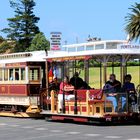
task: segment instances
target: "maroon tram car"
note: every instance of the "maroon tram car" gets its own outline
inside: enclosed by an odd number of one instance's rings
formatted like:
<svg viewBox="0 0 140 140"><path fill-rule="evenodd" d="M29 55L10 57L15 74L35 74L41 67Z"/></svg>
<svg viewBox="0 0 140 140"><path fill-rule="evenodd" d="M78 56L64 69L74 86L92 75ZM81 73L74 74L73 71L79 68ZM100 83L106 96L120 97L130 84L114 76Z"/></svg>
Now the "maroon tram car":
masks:
<svg viewBox="0 0 140 140"><path fill-rule="evenodd" d="M0 116L8 116L23 117L27 117L38 116L40 112L40 107L39 109L40 101L40 95L39 97L40 88L43 88L44 83L43 82L43 77L45 77L45 62L43 58L46 56L45 51L37 51L35 52L18 53L1 55L0 58Z"/></svg>

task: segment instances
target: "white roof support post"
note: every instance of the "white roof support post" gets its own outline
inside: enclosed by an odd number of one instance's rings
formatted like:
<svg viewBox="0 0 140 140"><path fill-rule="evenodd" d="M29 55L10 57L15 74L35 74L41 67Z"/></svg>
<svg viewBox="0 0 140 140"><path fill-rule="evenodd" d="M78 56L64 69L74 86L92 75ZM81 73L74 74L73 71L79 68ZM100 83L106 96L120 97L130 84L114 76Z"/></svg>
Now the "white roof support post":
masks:
<svg viewBox="0 0 140 140"><path fill-rule="evenodd" d="M85 72L84 79L86 82L87 83L89 84L89 61L88 60L84 60L84 68Z"/></svg>
<svg viewBox="0 0 140 140"><path fill-rule="evenodd" d="M88 50L87 49L87 46L85 44L84 46L84 51Z"/></svg>
<svg viewBox="0 0 140 140"><path fill-rule="evenodd" d="M110 57L110 55L106 56L107 55L103 56L103 82L106 83L107 79L107 63Z"/></svg>
<svg viewBox="0 0 140 140"><path fill-rule="evenodd" d="M124 82L124 77L127 73L127 69L126 64L130 56L131 55L122 55L121 60L121 64L122 64L120 68L120 72L121 76L120 74L120 78L122 85Z"/></svg>
<svg viewBox="0 0 140 140"><path fill-rule="evenodd" d="M104 49L106 49L106 41L104 44Z"/></svg>
<svg viewBox="0 0 140 140"><path fill-rule="evenodd" d="M25 77L26 83L29 83L29 69L27 65L25 68Z"/></svg>

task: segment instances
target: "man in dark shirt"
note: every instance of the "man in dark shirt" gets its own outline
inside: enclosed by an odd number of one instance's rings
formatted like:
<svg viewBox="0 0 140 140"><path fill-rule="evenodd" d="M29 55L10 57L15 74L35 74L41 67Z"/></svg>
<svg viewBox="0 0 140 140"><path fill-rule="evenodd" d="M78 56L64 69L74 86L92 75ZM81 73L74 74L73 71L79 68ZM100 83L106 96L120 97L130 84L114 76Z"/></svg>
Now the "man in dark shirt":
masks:
<svg viewBox="0 0 140 140"><path fill-rule="evenodd" d="M120 92L121 88L121 84L117 79L116 81L116 77L115 74L110 74L109 81L106 82L104 88L105 92L109 93L113 92L111 93Z"/></svg>
<svg viewBox="0 0 140 140"><path fill-rule="evenodd" d="M77 72L75 72L74 76L70 79L70 83L76 88L74 89L78 89L82 88L84 82L83 82L82 78L79 77L79 73Z"/></svg>
<svg viewBox="0 0 140 140"><path fill-rule="evenodd" d="M117 79L116 81L116 77L115 74L110 74L109 81L106 82L104 88L105 93L114 93L122 91L121 90L121 84ZM117 106L117 101L115 95L116 94L107 94L107 100L108 100L112 101L114 108L115 111Z"/></svg>

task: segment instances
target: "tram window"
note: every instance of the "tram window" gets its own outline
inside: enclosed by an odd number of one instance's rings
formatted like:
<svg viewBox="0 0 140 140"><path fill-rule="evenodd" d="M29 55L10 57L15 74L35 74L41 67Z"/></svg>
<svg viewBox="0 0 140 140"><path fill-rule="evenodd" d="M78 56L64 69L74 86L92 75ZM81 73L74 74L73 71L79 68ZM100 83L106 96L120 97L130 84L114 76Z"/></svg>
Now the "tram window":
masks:
<svg viewBox="0 0 140 140"><path fill-rule="evenodd" d="M8 79L8 69L4 69L4 80L7 81Z"/></svg>
<svg viewBox="0 0 140 140"><path fill-rule="evenodd" d="M29 80L39 80L39 68L30 68L29 75Z"/></svg>
<svg viewBox="0 0 140 140"><path fill-rule="evenodd" d="M0 69L0 81L2 81L2 69Z"/></svg>
<svg viewBox="0 0 140 140"><path fill-rule="evenodd" d="M95 50L100 49L104 49L104 44L96 44L95 46Z"/></svg>
<svg viewBox="0 0 140 140"><path fill-rule="evenodd" d="M15 80L19 80L19 69L15 69Z"/></svg>
<svg viewBox="0 0 140 140"><path fill-rule="evenodd" d="M114 42L114 44L112 41L111 43L107 43L106 45L106 49L117 49L117 46L119 44Z"/></svg>
<svg viewBox="0 0 140 140"><path fill-rule="evenodd" d="M13 69L9 69L9 76L10 80L14 80L13 73Z"/></svg>
<svg viewBox="0 0 140 140"><path fill-rule="evenodd" d="M94 46L92 45L90 45L86 47L86 50L93 50L94 48Z"/></svg>
<svg viewBox="0 0 140 140"><path fill-rule="evenodd" d="M83 46L81 46L77 48L77 51L84 51L85 47Z"/></svg>
<svg viewBox="0 0 140 140"><path fill-rule="evenodd" d="M21 80L25 80L25 68L21 68Z"/></svg>

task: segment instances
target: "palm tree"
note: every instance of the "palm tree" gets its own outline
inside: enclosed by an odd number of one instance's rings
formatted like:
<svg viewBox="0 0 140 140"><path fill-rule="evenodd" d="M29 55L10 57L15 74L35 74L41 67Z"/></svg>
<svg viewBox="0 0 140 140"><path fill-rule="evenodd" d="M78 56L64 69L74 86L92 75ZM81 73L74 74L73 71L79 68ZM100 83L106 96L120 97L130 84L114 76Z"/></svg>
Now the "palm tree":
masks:
<svg viewBox="0 0 140 140"><path fill-rule="evenodd" d="M132 13L127 13L129 14L125 17L126 21L126 25L125 29L127 33L129 36L129 40L133 40L137 41L138 39L140 42L140 4L136 3L134 4L136 5L132 5L132 7L128 9L130 9Z"/></svg>

